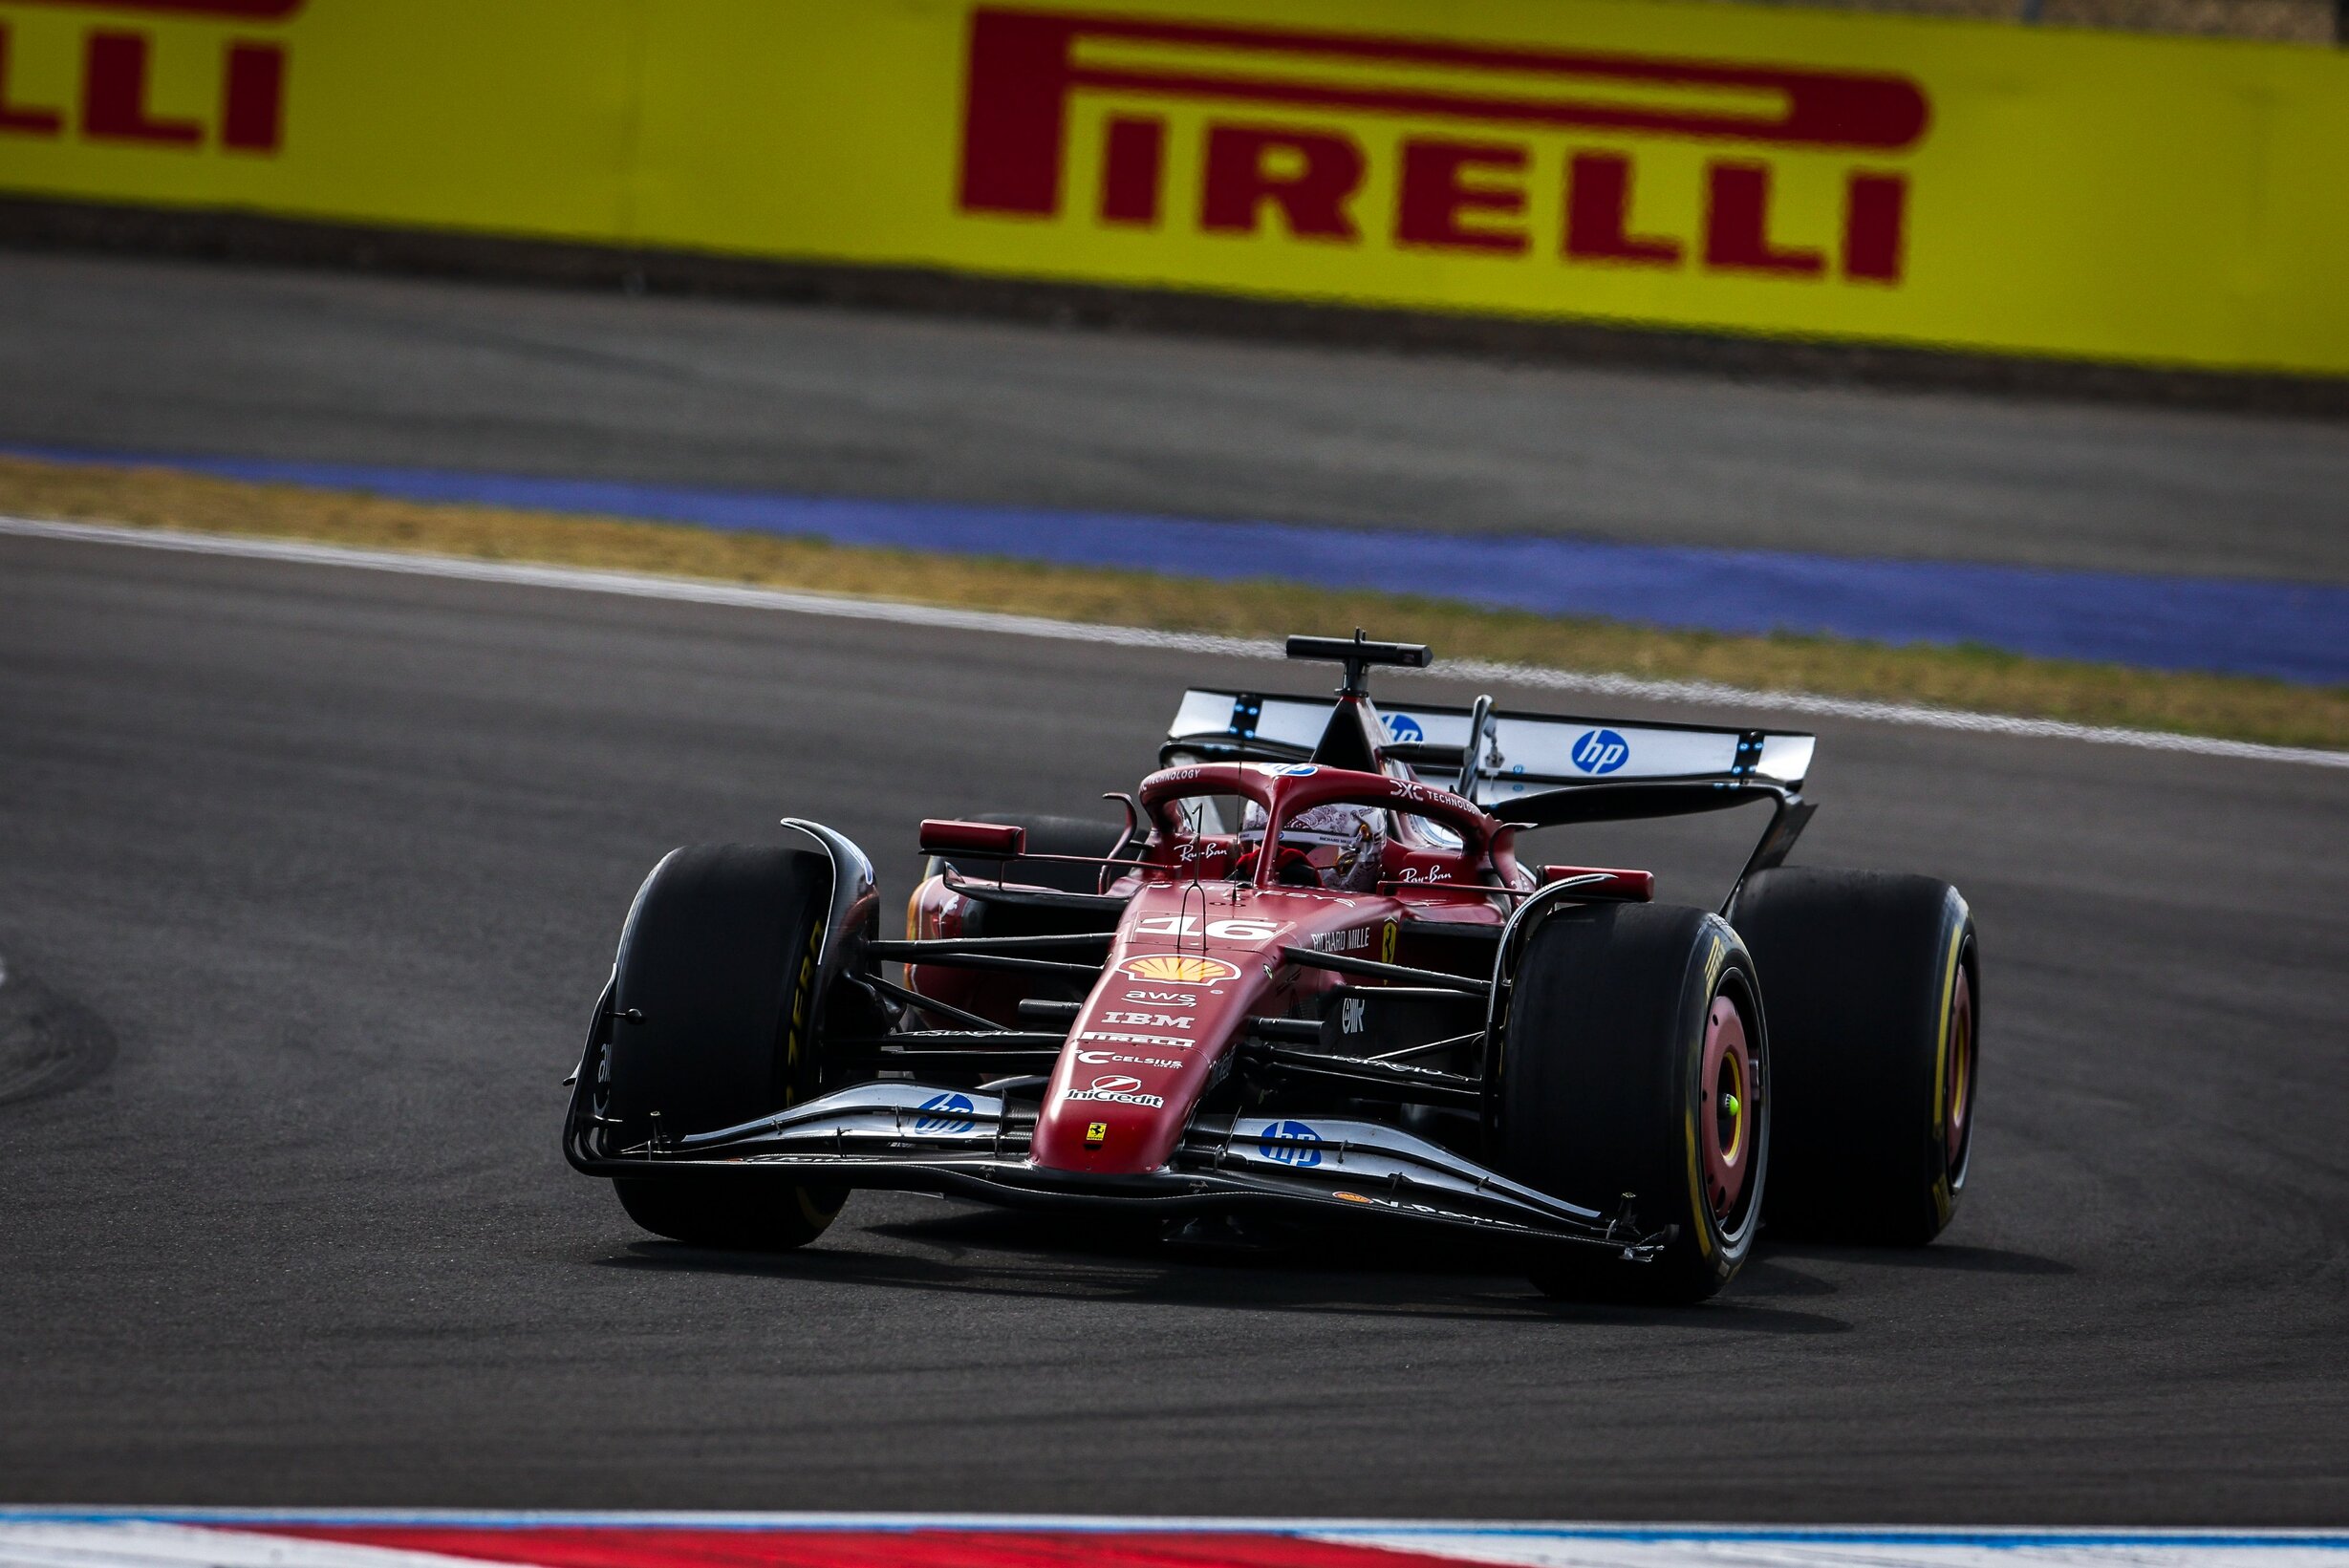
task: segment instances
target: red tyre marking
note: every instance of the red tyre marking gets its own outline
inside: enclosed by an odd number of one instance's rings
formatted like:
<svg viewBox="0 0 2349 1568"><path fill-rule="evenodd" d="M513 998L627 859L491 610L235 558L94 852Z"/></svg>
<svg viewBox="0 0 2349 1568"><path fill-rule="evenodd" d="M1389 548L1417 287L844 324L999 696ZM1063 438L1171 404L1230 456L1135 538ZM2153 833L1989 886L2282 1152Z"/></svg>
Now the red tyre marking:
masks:
<svg viewBox="0 0 2349 1568"><path fill-rule="evenodd" d="M1710 1104L1698 1118L1707 1197L1715 1214L1726 1217L1733 1211L1744 1188L1751 1166L1754 1077L1751 1053L1743 1021L1731 999L1716 996L1709 1017L1699 1083L1706 1086Z"/></svg>
<svg viewBox="0 0 2349 1568"><path fill-rule="evenodd" d="M1947 1159L1953 1172L1965 1148L1965 1136L1970 1115L1974 1054L1973 1017L1969 977L1962 964L1957 971L1946 1048L1943 1101L1946 1107L1945 1131Z"/></svg>
<svg viewBox="0 0 2349 1568"><path fill-rule="evenodd" d="M799 1529L782 1531L565 1527L501 1529L386 1527L271 1526L268 1534L548 1568L1457 1568L1457 1559L1267 1533L1217 1532Z"/></svg>

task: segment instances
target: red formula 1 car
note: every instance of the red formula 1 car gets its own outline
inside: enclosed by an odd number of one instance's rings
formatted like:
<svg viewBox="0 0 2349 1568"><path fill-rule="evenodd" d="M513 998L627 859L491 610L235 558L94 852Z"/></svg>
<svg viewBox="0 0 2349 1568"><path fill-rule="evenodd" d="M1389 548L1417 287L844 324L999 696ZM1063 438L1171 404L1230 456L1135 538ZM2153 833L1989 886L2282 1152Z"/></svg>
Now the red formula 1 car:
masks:
<svg viewBox="0 0 2349 1568"><path fill-rule="evenodd" d="M704 846L671 852L638 891L571 1089L564 1146L576 1170L612 1180L630 1216L652 1232L698 1244L778 1249L816 1238L855 1187L926 1190L1007 1205L1123 1210L1181 1232L1292 1224L1455 1228L1507 1241L1551 1293L1680 1302L1705 1298L1736 1275L1762 1226L1884 1243L1923 1243L1948 1224L1968 1177L1980 984L1972 917L1952 887L1918 876L1786 869L1780 864L1813 809L1799 795L1815 745L1809 735L1428 707L1381 718L1365 690L1369 666L1428 664L1426 648L1352 639L1291 638L1290 656L1344 663L1336 700L1192 690L1120 827L1051 819L923 822L930 874L912 894L905 939L882 939L872 862L821 824L787 819L814 848ZM1766 803L1772 818L1720 912L1654 903L1647 871L1519 863L1514 842L1524 829L1713 810Z"/></svg>

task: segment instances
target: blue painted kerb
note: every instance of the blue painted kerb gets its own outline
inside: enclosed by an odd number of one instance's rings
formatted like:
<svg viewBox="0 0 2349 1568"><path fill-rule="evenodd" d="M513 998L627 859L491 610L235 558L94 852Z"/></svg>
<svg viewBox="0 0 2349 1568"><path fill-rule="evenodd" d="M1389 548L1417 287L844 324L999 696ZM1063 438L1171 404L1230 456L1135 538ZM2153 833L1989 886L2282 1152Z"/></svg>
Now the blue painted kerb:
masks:
<svg viewBox="0 0 2349 1568"><path fill-rule="evenodd" d="M1499 608L1727 633L1798 632L1898 643L1974 643L2023 654L2165 669L2259 675L2311 684L2349 684L2349 588L2252 579L2221 579L1611 543L1533 536L1487 536L928 503L808 497L636 483L254 459L148 456L3 447L13 455L72 462L162 466L240 480L354 490L425 502L463 502L812 537L851 546L890 547L1230 580L1275 577L1326 588L1392 591Z"/></svg>

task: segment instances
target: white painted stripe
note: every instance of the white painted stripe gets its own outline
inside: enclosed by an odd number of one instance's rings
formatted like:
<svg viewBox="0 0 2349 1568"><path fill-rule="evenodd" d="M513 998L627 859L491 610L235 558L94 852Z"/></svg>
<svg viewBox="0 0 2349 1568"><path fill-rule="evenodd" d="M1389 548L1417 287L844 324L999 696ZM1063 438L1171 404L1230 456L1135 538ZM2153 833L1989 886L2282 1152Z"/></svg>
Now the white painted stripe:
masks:
<svg viewBox="0 0 2349 1568"><path fill-rule="evenodd" d="M952 1530L1106 1535L1125 1532L1246 1533L1412 1553L1468 1563L1547 1568L2338 1568L2349 1559L2349 1534L2314 1532L2032 1531L1463 1523L983 1514L491 1514L453 1511L91 1510L0 1508L0 1568L483 1568L477 1560L441 1554L270 1535L271 1524L463 1526L479 1529L588 1525L638 1531L679 1526L778 1532Z"/></svg>
<svg viewBox="0 0 2349 1568"><path fill-rule="evenodd" d="M1534 1520L1490 1520L924 1512L512 1510L406 1508L125 1507L0 1503L0 1529L55 1525L196 1524L266 1530L271 1526L436 1527L484 1529L568 1528L752 1530L1012 1530L1223 1533L1253 1532L1336 1536L1392 1535L1456 1540L1532 1536L1615 1541L1670 1540L1880 1543L2018 1547L2085 1545L2219 1548L2290 1546L2349 1552L2349 1529L1783 1525Z"/></svg>
<svg viewBox="0 0 2349 1568"><path fill-rule="evenodd" d="M1279 641L1099 624L623 572L363 549L323 544L0 516L0 533L193 553L387 571L405 574L775 611L821 616L1256 659L1284 658ZM1701 703L2017 738L2059 740L2232 759L2349 768L2349 752L2284 746L1783 691L1751 690L1710 681L1663 680L1471 659L1443 661L1437 676L1635 700Z"/></svg>
<svg viewBox="0 0 2349 1568"><path fill-rule="evenodd" d="M270 1535L245 1529L209 1529L137 1520L103 1523L55 1523L0 1522L0 1568L484 1568L479 1559Z"/></svg>
<svg viewBox="0 0 2349 1568"><path fill-rule="evenodd" d="M1448 1533L1382 1532L1359 1535L1316 1535L1317 1539L1432 1555L1468 1562L1541 1568L2165 1568L2187 1564L2209 1568L2341 1568L2341 1551L2284 1542L2256 1546L2063 1544L2010 1546L1886 1540L1860 1541L1708 1538L1610 1539L1560 1534L1469 1537Z"/></svg>

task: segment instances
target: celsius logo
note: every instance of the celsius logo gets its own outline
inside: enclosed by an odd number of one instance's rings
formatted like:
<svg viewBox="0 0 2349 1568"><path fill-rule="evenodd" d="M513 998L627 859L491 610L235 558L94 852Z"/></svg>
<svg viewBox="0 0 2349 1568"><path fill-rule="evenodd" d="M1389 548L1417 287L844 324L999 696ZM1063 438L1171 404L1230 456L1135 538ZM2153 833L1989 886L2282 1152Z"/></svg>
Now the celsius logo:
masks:
<svg viewBox="0 0 2349 1568"><path fill-rule="evenodd" d="M1294 1121L1271 1123L1261 1135L1259 1146L1261 1153L1268 1158L1302 1169L1318 1167L1322 1159L1318 1133L1306 1124Z"/></svg>
<svg viewBox="0 0 2349 1568"><path fill-rule="evenodd" d="M914 1129L916 1133L968 1133L975 1129L975 1122L972 1117L976 1107L970 1098L959 1093L943 1093L925 1101L918 1108L923 1113L916 1119Z"/></svg>
<svg viewBox="0 0 2349 1568"><path fill-rule="evenodd" d="M1609 729L1598 729L1585 732L1577 740L1571 753L1571 760L1583 772L1593 774L1611 773L1624 765L1628 757L1628 744L1618 733Z"/></svg>
<svg viewBox="0 0 2349 1568"><path fill-rule="evenodd" d="M1132 1056L1103 1050L1078 1050L1076 1060L1081 1063L1088 1065L1105 1065L1115 1064L1147 1065L1161 1069L1179 1070L1186 1064L1182 1060Z"/></svg>
<svg viewBox="0 0 2349 1568"><path fill-rule="evenodd" d="M1384 723L1390 740L1396 742L1407 743L1418 742L1424 740L1424 730L1420 722L1411 716L1402 714L1384 715Z"/></svg>

